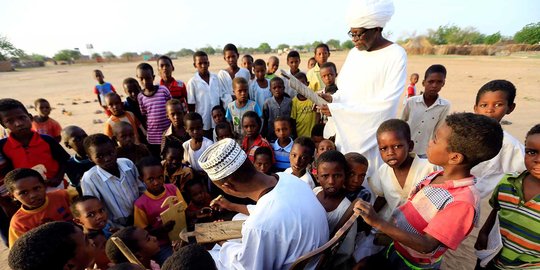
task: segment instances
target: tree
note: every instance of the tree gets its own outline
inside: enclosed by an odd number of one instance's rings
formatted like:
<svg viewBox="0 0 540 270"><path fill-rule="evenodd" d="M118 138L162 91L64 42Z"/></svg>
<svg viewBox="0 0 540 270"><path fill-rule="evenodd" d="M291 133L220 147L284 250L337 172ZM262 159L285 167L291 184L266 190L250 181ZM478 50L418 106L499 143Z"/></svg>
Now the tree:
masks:
<svg viewBox="0 0 540 270"><path fill-rule="evenodd" d="M95 59L102 58L102 56L98 53L94 53L91 55L91 59Z"/></svg>
<svg viewBox="0 0 540 270"><path fill-rule="evenodd" d="M264 54L269 53L273 50L272 49L271 46L267 43L266 42L262 43L258 46L257 51L259 52L266 53Z"/></svg>
<svg viewBox="0 0 540 270"><path fill-rule="evenodd" d="M502 34L501 36L500 31L499 31L495 33L490 35L485 36L484 40L484 44L488 44L489 45L494 44L498 42L502 39Z"/></svg>
<svg viewBox="0 0 540 270"><path fill-rule="evenodd" d="M120 57L127 60L127 61L131 61L134 58L138 56L139 55L135 52L126 52L122 54L121 55Z"/></svg>
<svg viewBox="0 0 540 270"><path fill-rule="evenodd" d="M78 60L81 56L81 55L80 51L76 50L73 50L65 49L60 51L53 56L54 59L58 61L66 61L70 62L71 61Z"/></svg>
<svg viewBox="0 0 540 270"><path fill-rule="evenodd" d="M214 48L212 46L208 45L206 47L200 48L198 50L206 52L209 55L214 55L216 52Z"/></svg>
<svg viewBox="0 0 540 270"><path fill-rule="evenodd" d="M342 50L343 49L347 49L349 50L355 47L355 46L352 40L348 40L344 41L341 45Z"/></svg>
<svg viewBox="0 0 540 270"><path fill-rule="evenodd" d="M182 56L192 56L195 52L193 50L184 48L182 49L176 53L176 55L181 57Z"/></svg>
<svg viewBox="0 0 540 270"><path fill-rule="evenodd" d="M102 53L104 58L108 59L110 60L118 58L116 56L116 55L109 51L106 51Z"/></svg>
<svg viewBox="0 0 540 270"><path fill-rule="evenodd" d="M485 35L480 33L477 29L473 27L461 28L455 25L443 25L445 26L440 26L435 30L429 28L427 37L429 41L433 44L437 45L446 44L480 44L484 42Z"/></svg>
<svg viewBox="0 0 540 270"><path fill-rule="evenodd" d="M0 61L8 60L6 59L9 57L24 57L25 55L24 51L15 47L6 37L0 35Z"/></svg>
<svg viewBox="0 0 540 270"><path fill-rule="evenodd" d="M291 47L287 44L279 44L277 47L278 50L282 50L290 48Z"/></svg>
<svg viewBox="0 0 540 270"><path fill-rule="evenodd" d="M536 22L538 23L532 23L525 26L519 31L514 35L514 41L518 42L519 43L536 44L540 43L540 22Z"/></svg>
<svg viewBox="0 0 540 270"><path fill-rule="evenodd" d="M336 39L331 39L326 42L326 43L330 48L331 49L341 50L340 41Z"/></svg>

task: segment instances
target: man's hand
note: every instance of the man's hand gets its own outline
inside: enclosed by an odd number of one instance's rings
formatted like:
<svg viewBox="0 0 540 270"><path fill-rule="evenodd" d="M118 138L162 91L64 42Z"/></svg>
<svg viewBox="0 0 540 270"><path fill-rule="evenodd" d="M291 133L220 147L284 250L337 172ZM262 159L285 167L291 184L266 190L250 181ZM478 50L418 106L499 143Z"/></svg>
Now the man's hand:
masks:
<svg viewBox="0 0 540 270"><path fill-rule="evenodd" d="M325 100L330 103L332 103L333 99L332 95L324 93L319 93L318 95Z"/></svg>
<svg viewBox="0 0 540 270"><path fill-rule="evenodd" d="M318 107L317 105L317 110L322 114L328 116L332 116L332 115L328 107L328 105L319 105Z"/></svg>
<svg viewBox="0 0 540 270"><path fill-rule="evenodd" d="M379 223L380 223L381 219L370 204L367 202L360 200L355 204L354 209L355 212L360 214L360 215L367 224L374 227Z"/></svg>

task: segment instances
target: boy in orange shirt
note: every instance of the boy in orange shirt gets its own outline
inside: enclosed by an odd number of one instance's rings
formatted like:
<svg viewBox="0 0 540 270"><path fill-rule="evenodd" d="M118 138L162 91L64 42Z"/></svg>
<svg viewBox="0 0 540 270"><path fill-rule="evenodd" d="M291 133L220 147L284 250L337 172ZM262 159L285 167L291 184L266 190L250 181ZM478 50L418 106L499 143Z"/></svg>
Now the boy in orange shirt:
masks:
<svg viewBox="0 0 540 270"><path fill-rule="evenodd" d="M51 111L51 107L49 103L46 99L40 98L34 102L35 108L39 115L34 116L32 120L32 128L40 134L48 135L54 138L59 143L61 139L61 131L62 129L59 123L53 119L49 117Z"/></svg>

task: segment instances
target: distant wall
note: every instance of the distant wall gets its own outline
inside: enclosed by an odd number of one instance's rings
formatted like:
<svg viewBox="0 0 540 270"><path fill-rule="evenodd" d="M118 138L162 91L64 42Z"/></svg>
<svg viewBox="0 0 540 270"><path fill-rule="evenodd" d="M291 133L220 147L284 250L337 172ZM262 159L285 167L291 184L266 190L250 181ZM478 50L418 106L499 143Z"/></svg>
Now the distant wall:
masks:
<svg viewBox="0 0 540 270"><path fill-rule="evenodd" d="M12 66L10 61L0 61L0 72L12 71L14 70Z"/></svg>

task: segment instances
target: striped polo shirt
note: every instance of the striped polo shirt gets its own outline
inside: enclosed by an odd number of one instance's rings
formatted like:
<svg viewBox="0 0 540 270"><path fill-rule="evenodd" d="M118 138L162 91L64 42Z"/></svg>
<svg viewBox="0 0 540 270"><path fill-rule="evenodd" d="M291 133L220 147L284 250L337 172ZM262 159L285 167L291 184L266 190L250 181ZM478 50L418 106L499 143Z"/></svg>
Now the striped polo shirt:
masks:
<svg viewBox="0 0 540 270"><path fill-rule="evenodd" d="M290 167L290 153L292 149L294 142L292 138L290 138L290 142L287 146L283 147L282 148L279 144L279 139L275 141L272 145L274 153L275 161L275 166L279 171L283 171L288 168Z"/></svg>
<svg viewBox="0 0 540 270"><path fill-rule="evenodd" d="M163 86L159 86L157 90L153 95L149 96L144 95L141 91L137 97L142 115L146 116L147 126L147 137L149 144L160 145L163 132L169 127L171 123L166 114L166 102L171 99L171 95L168 89Z"/></svg>
<svg viewBox="0 0 540 270"><path fill-rule="evenodd" d="M540 269L540 194L526 202L524 201L523 186L523 181L529 174L528 170L520 174L506 174L494 190L490 203L494 209L498 209L498 214L500 225L500 230L503 246L501 251L495 261L495 265L501 268L508 269Z"/></svg>
<svg viewBox="0 0 540 270"><path fill-rule="evenodd" d="M473 176L457 180L448 180L441 184L431 184L437 176L443 175L444 171L437 171L430 174L413 189L406 202L394 211L392 218L397 227L411 233L419 235L429 234L443 244L430 253L421 253L398 242L394 242L395 250L410 263L422 268L432 265L436 266L440 261L441 257L448 248L455 250L471 231L478 220L479 210L479 195L474 186L475 180Z"/></svg>

